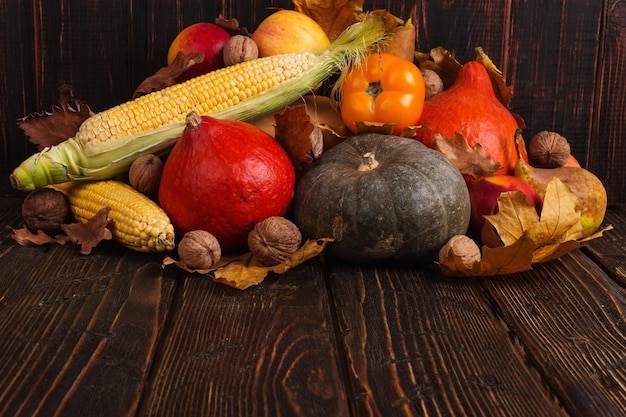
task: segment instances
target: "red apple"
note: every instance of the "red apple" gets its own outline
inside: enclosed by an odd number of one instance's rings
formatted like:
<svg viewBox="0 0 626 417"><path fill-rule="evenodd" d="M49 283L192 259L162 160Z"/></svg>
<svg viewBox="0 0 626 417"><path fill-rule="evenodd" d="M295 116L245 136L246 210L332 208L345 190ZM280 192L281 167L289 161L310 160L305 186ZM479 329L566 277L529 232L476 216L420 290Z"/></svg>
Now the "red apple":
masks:
<svg viewBox="0 0 626 417"><path fill-rule="evenodd" d="M191 53L202 53L204 56L204 61L192 66L184 72L181 78L186 79L192 78L220 68L224 67L223 52L224 46L231 36L226 30L216 24L200 22L187 27L180 32L172 42L169 48L167 59L168 65L172 63L178 53L181 52L185 55Z"/></svg>
<svg viewBox="0 0 626 417"><path fill-rule="evenodd" d="M317 50L330 44L329 38L325 32L317 22L305 14L292 10L283 9L276 12L265 18L258 26L250 38L257 44L260 57L270 56L288 53L297 53Z"/></svg>
<svg viewBox="0 0 626 417"><path fill-rule="evenodd" d="M478 241L481 241L481 232L486 219L482 216L494 214L498 213L498 198L503 192L514 191L522 191L528 197L528 201L534 206L538 214L540 214L543 202L537 191L524 181L512 175L493 175L482 179L474 185L469 186L469 191L471 207L471 213L470 224L468 230L468 235Z"/></svg>

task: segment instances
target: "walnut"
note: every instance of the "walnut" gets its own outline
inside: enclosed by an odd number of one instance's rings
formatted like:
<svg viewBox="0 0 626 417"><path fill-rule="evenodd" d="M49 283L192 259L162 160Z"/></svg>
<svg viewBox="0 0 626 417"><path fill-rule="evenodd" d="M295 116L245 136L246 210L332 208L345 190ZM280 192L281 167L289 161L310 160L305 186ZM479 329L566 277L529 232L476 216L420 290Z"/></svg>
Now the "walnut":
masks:
<svg viewBox="0 0 626 417"><path fill-rule="evenodd" d="M194 230L184 234L178 245L177 252L180 257L182 262L186 264L188 268L197 269L208 269L216 265L219 261L221 257L221 247L216 237L208 231L200 230Z"/></svg>
<svg viewBox="0 0 626 417"><path fill-rule="evenodd" d="M288 259L292 254L298 250L302 241L302 235L298 227L292 222L284 217L276 216L272 216L255 225L255 226L248 236L248 245L251 252L263 265L270 266L276 265L281 263Z"/></svg>
<svg viewBox="0 0 626 417"><path fill-rule="evenodd" d="M481 257L480 249L474 240L465 235L455 235L440 249L438 257L440 263L445 263L453 256L457 258L466 269L471 269L474 262L476 261L480 261Z"/></svg>
<svg viewBox="0 0 626 417"><path fill-rule="evenodd" d="M42 188L31 192L25 198L22 205L22 214L25 226L31 232L36 234L39 229L50 235L62 232L61 225L65 223L69 214L69 203L67 198L62 192L49 188Z"/></svg>
<svg viewBox="0 0 626 417"><path fill-rule="evenodd" d="M444 87L443 82L441 78L435 71L427 69L423 69L422 73L425 82L426 92L425 98L428 99L434 95L439 93L443 91Z"/></svg>
<svg viewBox="0 0 626 417"><path fill-rule="evenodd" d="M555 168L564 166L567 162L570 156L571 151L570 146L566 138L556 132L546 131L541 131L534 136L530 141L528 154L530 162L533 166L543 168Z"/></svg>
<svg viewBox="0 0 626 417"><path fill-rule="evenodd" d="M223 56L225 65L228 66L258 58L258 48L256 44L249 36L241 35L233 35L225 45L223 51Z"/></svg>
<svg viewBox="0 0 626 417"><path fill-rule="evenodd" d="M158 156L150 154L137 158L132 164L129 170L129 181L132 187L144 194L149 195L156 193L158 190L161 176L164 164Z"/></svg>

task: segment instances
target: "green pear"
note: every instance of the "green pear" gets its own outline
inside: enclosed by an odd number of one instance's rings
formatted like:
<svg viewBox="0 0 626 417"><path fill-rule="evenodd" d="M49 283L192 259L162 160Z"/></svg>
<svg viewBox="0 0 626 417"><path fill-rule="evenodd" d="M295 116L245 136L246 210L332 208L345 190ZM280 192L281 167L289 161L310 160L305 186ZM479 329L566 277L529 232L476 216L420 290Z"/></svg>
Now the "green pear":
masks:
<svg viewBox="0 0 626 417"><path fill-rule="evenodd" d="M577 205L581 212L581 221L583 228L583 238L591 235L603 222L607 206L607 193L603 184L596 175L581 167L566 166L555 168L541 168L533 167L520 157L514 171L514 175L522 179L532 186L542 198L544 198L548 184L555 176L564 184L568 186L577 199Z"/></svg>

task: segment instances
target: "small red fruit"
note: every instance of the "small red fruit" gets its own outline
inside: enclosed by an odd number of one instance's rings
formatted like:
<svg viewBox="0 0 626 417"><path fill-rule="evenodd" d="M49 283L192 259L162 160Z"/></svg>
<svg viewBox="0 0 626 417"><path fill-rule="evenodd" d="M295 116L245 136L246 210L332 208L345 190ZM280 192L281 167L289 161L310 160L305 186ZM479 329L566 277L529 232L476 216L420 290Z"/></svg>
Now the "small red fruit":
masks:
<svg viewBox="0 0 626 417"><path fill-rule="evenodd" d="M173 148L164 165L158 196L159 203L169 216L174 226L184 233L194 230L205 230L214 235L219 242L223 252L241 248L247 244L248 234L256 224L271 216L282 216L287 212L293 196L295 183L295 172L290 158L278 142L263 130L244 122L217 119L192 113L187 118L187 125L180 139Z"/></svg>
<svg viewBox="0 0 626 417"><path fill-rule="evenodd" d="M200 22L184 28L175 38L172 42L169 48L167 58L168 65L172 63L179 51L184 54L195 53L202 53L204 56L204 61L192 66L184 72L181 78L186 79L192 78L220 68L224 67L223 50L225 45L231 36L226 30L216 24Z"/></svg>
<svg viewBox="0 0 626 417"><path fill-rule="evenodd" d="M475 184L469 186L469 191L471 207L471 217L467 235L480 242L481 238L481 232L486 219L482 216L496 214L499 210L498 203L498 199L503 192L514 191L522 191L527 196L529 201L535 208L539 215L542 209L543 201L535 189L521 179L511 175L496 175L483 178Z"/></svg>

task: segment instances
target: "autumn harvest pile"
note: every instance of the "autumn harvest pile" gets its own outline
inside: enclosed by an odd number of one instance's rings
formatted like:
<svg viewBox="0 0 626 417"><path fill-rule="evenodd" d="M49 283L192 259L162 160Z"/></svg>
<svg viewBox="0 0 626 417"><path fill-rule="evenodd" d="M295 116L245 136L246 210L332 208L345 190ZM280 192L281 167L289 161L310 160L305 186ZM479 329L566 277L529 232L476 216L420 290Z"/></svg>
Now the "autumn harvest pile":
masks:
<svg viewBox="0 0 626 417"><path fill-rule="evenodd" d="M476 60L462 64L442 46L425 53L415 51L415 29L411 19L401 19L383 10L365 11L360 6L348 13L294 1L294 9L272 13L253 31L240 27L235 19L217 18L215 22L194 24L181 32L169 47L168 65L144 80L128 102L95 114L85 102L61 103L50 112L26 116L17 122L39 151L15 168L10 180L14 187L29 193L23 203L24 228L13 230L13 239L24 245L74 242L87 255L103 240L112 239L133 251L164 253L163 266L176 265L190 272L208 274L214 281L242 289L262 282L269 272L281 273L323 252L334 258L355 263L378 261L436 262L446 276L500 276L533 268L532 264L549 261L601 236L607 198L603 184L572 157L567 139L555 132L541 132L524 141L524 121L508 109L514 91L482 48L476 48Z"/></svg>

